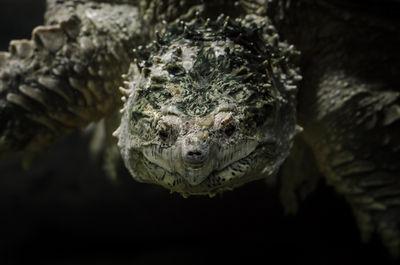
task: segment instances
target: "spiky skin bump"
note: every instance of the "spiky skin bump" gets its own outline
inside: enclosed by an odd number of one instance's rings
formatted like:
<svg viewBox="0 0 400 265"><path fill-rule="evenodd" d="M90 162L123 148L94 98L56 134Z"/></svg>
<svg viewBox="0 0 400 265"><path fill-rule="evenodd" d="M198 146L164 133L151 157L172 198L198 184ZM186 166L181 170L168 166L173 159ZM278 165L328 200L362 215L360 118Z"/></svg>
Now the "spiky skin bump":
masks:
<svg viewBox="0 0 400 265"><path fill-rule="evenodd" d="M127 86L125 92L130 95L124 107L121 125L116 134L119 138L119 144L125 164L135 179L143 182L156 183L185 195L198 194L213 194L225 190L230 189L256 179L274 175L288 154L296 126L294 101L295 81L301 79L284 54L289 46L276 40L268 41L272 35L265 34L261 29L266 27L267 20L249 16L242 20L232 21L227 17L221 16L214 22L197 19L187 24L181 21L169 26L165 34L154 43L138 49L139 61L132 65L127 77Z"/></svg>
<svg viewBox="0 0 400 265"><path fill-rule="evenodd" d="M93 121L97 121L111 113L121 105L118 87L122 81L121 72L128 71L133 40L140 42L139 30L140 24L131 22L138 15L138 8L126 5L114 6L110 4L69 1L59 4L49 0L47 25L36 27L33 31L31 40L17 40L11 42L9 52L0 52L0 158L22 149L25 154L25 165L28 166L32 157L44 150L57 139L78 127L83 128ZM108 23L103 20L113 21Z"/></svg>

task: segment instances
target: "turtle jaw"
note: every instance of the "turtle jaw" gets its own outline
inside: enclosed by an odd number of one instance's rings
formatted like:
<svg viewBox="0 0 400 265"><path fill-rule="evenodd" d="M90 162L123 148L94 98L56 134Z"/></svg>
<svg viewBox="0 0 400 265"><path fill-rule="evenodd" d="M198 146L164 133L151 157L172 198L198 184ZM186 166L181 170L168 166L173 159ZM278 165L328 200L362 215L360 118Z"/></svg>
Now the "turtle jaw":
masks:
<svg viewBox="0 0 400 265"><path fill-rule="evenodd" d="M164 168L152 162L145 157L143 157L143 162L151 178L146 179L145 182L157 184L161 185L173 192L177 192L186 197L193 195L206 195L213 196L218 193L235 188L255 179L253 174L254 170L253 163L256 161L259 154L259 149L257 148L247 156L233 162L221 169L209 170L209 173L205 175L202 174L202 170L207 171L202 168L187 168L184 176L177 172L171 172ZM260 174L258 178L262 178L266 176Z"/></svg>
<svg viewBox="0 0 400 265"><path fill-rule="evenodd" d="M202 183L209 175L210 172L203 162L198 164L194 165L185 165L184 170L184 174L183 178L187 181L186 182L192 186L196 186Z"/></svg>

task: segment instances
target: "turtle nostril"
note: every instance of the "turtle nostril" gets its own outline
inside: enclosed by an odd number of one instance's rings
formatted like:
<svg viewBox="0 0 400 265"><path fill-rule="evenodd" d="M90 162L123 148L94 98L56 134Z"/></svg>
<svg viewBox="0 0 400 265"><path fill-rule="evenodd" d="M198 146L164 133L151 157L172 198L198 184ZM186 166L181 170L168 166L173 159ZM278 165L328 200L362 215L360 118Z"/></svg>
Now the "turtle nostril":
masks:
<svg viewBox="0 0 400 265"><path fill-rule="evenodd" d="M206 152L202 150L190 150L189 152L188 150L184 156L185 163L194 164L202 164L205 160L207 156L207 152Z"/></svg>
<svg viewBox="0 0 400 265"><path fill-rule="evenodd" d="M189 151L187 155L190 157L194 158L196 157L200 157L202 156L202 152L198 151Z"/></svg>

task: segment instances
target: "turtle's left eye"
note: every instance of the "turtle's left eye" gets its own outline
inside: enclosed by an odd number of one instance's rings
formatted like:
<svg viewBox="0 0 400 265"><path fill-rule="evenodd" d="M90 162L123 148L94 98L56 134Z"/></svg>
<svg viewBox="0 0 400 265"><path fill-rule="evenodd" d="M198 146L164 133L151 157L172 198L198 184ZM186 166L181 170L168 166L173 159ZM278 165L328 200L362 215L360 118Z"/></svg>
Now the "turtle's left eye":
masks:
<svg viewBox="0 0 400 265"><path fill-rule="evenodd" d="M225 135L229 137L234 133L236 129L234 125L233 124L229 124L229 126L228 124L224 131Z"/></svg>
<svg viewBox="0 0 400 265"><path fill-rule="evenodd" d="M236 131L236 128L234 124L230 123L226 125L223 131L226 136L228 137L232 136L235 131Z"/></svg>
<svg viewBox="0 0 400 265"><path fill-rule="evenodd" d="M221 112L217 114L216 113L214 127L217 132L222 136L226 137L230 137L236 132L238 123L236 119L234 117L232 112Z"/></svg>

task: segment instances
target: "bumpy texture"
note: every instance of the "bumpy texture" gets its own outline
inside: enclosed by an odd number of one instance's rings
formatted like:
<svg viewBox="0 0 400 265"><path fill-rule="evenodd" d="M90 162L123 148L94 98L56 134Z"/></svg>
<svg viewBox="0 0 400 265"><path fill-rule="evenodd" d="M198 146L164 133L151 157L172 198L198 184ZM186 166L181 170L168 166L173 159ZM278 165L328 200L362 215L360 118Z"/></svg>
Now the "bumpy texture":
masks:
<svg viewBox="0 0 400 265"><path fill-rule="evenodd" d="M117 87L122 83L121 73L127 71L132 54L133 44L142 41L139 32L139 23L131 23L138 19L138 9L133 6L90 3L81 4L71 1L62 6L49 4L46 25L35 28L32 34L32 40L19 40L10 42L10 52L0 53L0 156L4 156L16 151L25 150L27 164L37 151L42 151L56 139L78 127L82 128L112 112L121 104Z"/></svg>
<svg viewBox="0 0 400 265"><path fill-rule="evenodd" d="M274 17L281 36L295 44L302 53L301 67L304 78L298 94L298 122L304 129L303 137L313 151L318 168L330 185L346 198L352 207L365 241L377 232L394 256L398 256L400 248L400 239L399 227L400 157L398 136L400 132L400 101L399 84L400 54L399 21L391 16L381 3L359 4L355 1L351 5L346 1L302 1L295 4L282 6L284 17Z"/></svg>
<svg viewBox="0 0 400 265"><path fill-rule="evenodd" d="M138 51L142 58L131 66L125 92L129 97L124 107L121 125L116 134L119 138L119 146L126 165L135 179L145 182L157 183L185 195L194 194L211 194L236 187L249 181L275 174L289 152L296 127L294 98L296 91L296 84L301 78L290 63L290 58L295 52L292 47L273 38L276 32L268 20L253 16L233 22L227 17L221 16L214 22L197 19L189 23L179 21L168 27L165 34L159 37L158 41Z"/></svg>

